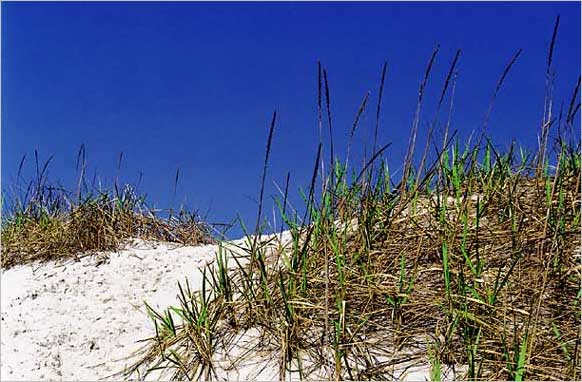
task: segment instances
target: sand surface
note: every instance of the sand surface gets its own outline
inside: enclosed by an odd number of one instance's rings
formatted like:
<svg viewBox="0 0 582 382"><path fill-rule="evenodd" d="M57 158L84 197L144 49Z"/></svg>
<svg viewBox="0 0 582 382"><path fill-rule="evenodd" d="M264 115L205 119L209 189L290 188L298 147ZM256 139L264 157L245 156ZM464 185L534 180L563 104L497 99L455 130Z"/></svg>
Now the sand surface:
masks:
<svg viewBox="0 0 582 382"><path fill-rule="evenodd" d="M217 247L213 245L186 247L165 243L150 243L134 240L122 251L83 257L79 260L62 263L53 262L18 266L1 272L1 312L0 377L1 381L24 380L121 380L120 376L113 376L132 363L131 354L144 345L138 341L154 336L154 327L145 310L144 300L158 311L177 303L177 283L188 279L194 290L201 285L201 268L214 262ZM221 376L226 380L278 380L277 365L262 362L259 355L237 370L225 371ZM395 378L402 380L428 380L428 367L411 369ZM234 242L240 245L243 241Z"/></svg>
<svg viewBox="0 0 582 382"><path fill-rule="evenodd" d="M4 271L1 276L1 348L0 359L2 380L96 380L107 377L123 368L127 362L123 359L142 345L138 340L154 335L153 325L144 308L144 300L157 310L176 303L177 283L187 277L195 286L200 278L198 269L213 261L215 248L211 245L192 247L180 247L164 243L153 244L135 241L130 248L119 252L85 257L78 261L69 261L63 264L51 263L20 266Z"/></svg>

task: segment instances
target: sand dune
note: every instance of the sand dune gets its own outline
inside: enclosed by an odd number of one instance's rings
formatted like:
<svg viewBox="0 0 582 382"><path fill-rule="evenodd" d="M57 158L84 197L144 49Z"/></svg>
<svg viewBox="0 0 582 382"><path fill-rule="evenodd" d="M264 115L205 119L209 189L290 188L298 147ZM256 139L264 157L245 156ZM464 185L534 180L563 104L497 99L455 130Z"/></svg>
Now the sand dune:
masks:
<svg viewBox="0 0 582 382"><path fill-rule="evenodd" d="M157 310L176 304L177 283L188 279L193 289L200 288L201 276L199 269L213 262L217 248L213 245L183 247L167 243L153 243L136 240L119 252L103 253L61 263L52 262L19 266L3 271L1 278L2 289L1 298L1 380L84 380L121 379L113 376L132 363L132 353L144 345L137 341L154 336L155 330L145 310L144 300ZM278 380L277 366L257 355L237 370L223 370L222 377L227 380ZM413 368L397 375L403 380L428 380L428 368ZM245 241L239 240L235 244L241 245ZM283 241L289 237L284 235Z"/></svg>
<svg viewBox="0 0 582 382"><path fill-rule="evenodd" d="M200 277L198 269L213 261L215 248L211 245L192 247L179 247L165 243L147 243L136 241L126 249L118 252L85 257L78 261L69 261L63 264L53 263L18 266L2 272L1 373L2 380L98 380L121 370L127 361L123 359L142 345L136 341L154 335L153 326L144 309L144 300L156 309L164 308L176 302L177 283L188 277L193 285L198 285Z"/></svg>

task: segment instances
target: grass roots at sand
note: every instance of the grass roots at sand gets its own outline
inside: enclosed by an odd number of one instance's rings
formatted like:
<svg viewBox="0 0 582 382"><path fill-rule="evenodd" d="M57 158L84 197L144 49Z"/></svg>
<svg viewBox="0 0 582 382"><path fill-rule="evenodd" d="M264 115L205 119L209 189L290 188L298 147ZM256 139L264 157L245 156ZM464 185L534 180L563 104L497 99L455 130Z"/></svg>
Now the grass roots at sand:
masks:
<svg viewBox="0 0 582 382"><path fill-rule="evenodd" d="M454 147L444 153L438 165L429 171L423 183L406 186L404 194L391 193L390 180L381 174L373 187L367 182L348 185L342 171L336 171L337 184L331 185L326 177L326 189L319 202L310 202L310 224L300 224L291 216L284 215L291 228L291 241L281 246L274 236L270 242L249 243L245 250L249 262L230 271L225 263L241 256L241 250L221 253L218 267L206 270L207 282L202 292L181 291L181 306L156 317L159 333L144 360L135 368L164 365L175 379L213 378L214 353L234 345L239 334L251 329L260 332L262 350L269 349L283 376L303 363L302 376L309 378L311 371L327 368L330 378L363 380L389 378L393 369L407 362L426 363L429 351L440 365L466 366L458 377L472 379L501 379L525 377L532 379L579 379L580 269L575 253L579 252L580 206L580 154L563 146L555 172L529 176L533 171L526 162L516 162L510 154L476 163L480 151L476 148L461 153ZM491 148L487 144L484 158L490 158Z"/></svg>
<svg viewBox="0 0 582 382"><path fill-rule="evenodd" d="M549 121L542 129L540 150L532 155L512 144L506 152L499 153L483 133L463 147L448 134L448 124L440 148L430 164L427 144L418 167L412 165L418 113L401 181L394 186L386 165L376 160L387 146L382 147L357 173L331 155L327 162L319 144L310 190L302 194L307 208L302 215L286 204L287 188L278 204L281 217L290 229L290 240L279 240L276 234L265 240L259 239L261 215L259 208L256 230L245 245L233 249L231 245L220 245L216 265L207 268L201 292L180 287L180 305L163 312L150 312L158 330L136 364L126 374L145 376L163 369L165 377L178 380L221 379L225 370L243 363L246 356L266 354L281 378L376 380L393 379L395 371L413 365L430 365L431 378L441 379L446 368L454 368L456 379L485 380L580 380L580 144L570 143L560 135L548 146ZM516 53L503 74L496 93L520 53ZM275 123L274 115L268 140L265 172ZM421 89L421 100L433 60L433 53ZM320 80L319 113L321 127L323 112ZM324 92L330 129L329 92ZM246 333L253 333L257 340L243 343ZM237 347L243 350L228 358L224 354ZM443 95L449 86L450 74L443 89ZM323 83L327 91L327 77L324 70ZM366 104L365 98L353 128Z"/></svg>

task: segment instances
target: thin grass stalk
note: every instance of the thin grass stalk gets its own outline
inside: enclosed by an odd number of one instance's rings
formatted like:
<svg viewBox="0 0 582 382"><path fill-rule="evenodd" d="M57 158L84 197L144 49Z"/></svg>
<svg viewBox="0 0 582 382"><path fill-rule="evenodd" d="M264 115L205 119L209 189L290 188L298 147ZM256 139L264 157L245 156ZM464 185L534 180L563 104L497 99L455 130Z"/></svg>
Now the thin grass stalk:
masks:
<svg viewBox="0 0 582 382"><path fill-rule="evenodd" d="M560 16L558 15L555 22L549 48L548 49L548 56L546 68L544 103L544 111L542 120L541 133L539 140L539 151L537 171L539 172L543 168L546 158L547 143L552 115L553 94L554 82L554 76L552 72L552 64L554 51L560 19Z"/></svg>
<svg viewBox="0 0 582 382"><path fill-rule="evenodd" d="M290 172L288 172L286 178L285 186L283 203L282 208L282 216L286 216L286 212L287 202L288 193L290 177ZM285 219L282 219L280 231L282 232L284 227L285 221Z"/></svg>
<svg viewBox="0 0 582 382"><path fill-rule="evenodd" d="M327 115L327 119L329 131L330 139L330 158L329 165L331 180L331 186L335 185L335 180L334 163L335 161L333 131L332 120L331 107L331 103L328 78L326 68L323 69L325 92L326 107ZM334 212L334 208L335 203L332 203L332 215ZM335 198L335 197L332 193L332 197Z"/></svg>
<svg viewBox="0 0 582 382"><path fill-rule="evenodd" d="M387 66L386 60L383 65L380 83L376 114L373 145L372 152L373 153L376 151L380 121L381 104L385 81Z"/></svg>
<svg viewBox="0 0 582 382"><path fill-rule="evenodd" d="M419 92L416 110L413 122L406 155L405 160L405 165L402 178L401 189L400 191L403 195L410 173L414 154L414 150L420 118L422 103L426 86L437 54L440 48L438 44L433 51L430 58L422 81L419 87Z"/></svg>
<svg viewBox="0 0 582 382"><path fill-rule="evenodd" d="M461 51L460 49L457 50L445 79L439 100L437 104L437 108L432 122L429 126L428 135L420 164L418 173L415 184L419 184L422 173L428 153L429 147L437 120L440 109L444 100L444 98L449 87L450 82L456 67ZM450 115L453 113L449 113L449 120L447 121L447 125L444 140L446 141L448 133L448 129L450 121ZM455 80L453 83L453 92L452 99L454 96L454 90ZM451 98L451 104L453 102Z"/></svg>
<svg viewBox="0 0 582 382"><path fill-rule="evenodd" d="M83 184L85 180L86 162L86 151L85 146L86 145L82 144L79 149L77 157L76 169L79 170L79 164L81 164L80 172L77 187L77 202L80 202L81 198L81 188L82 182Z"/></svg>
<svg viewBox="0 0 582 382"><path fill-rule="evenodd" d="M576 114L580 107L580 101L576 106L575 104L578 97L580 93L581 77L579 76L571 98L566 116L566 123L570 130L572 129L572 126L574 118Z"/></svg>
<svg viewBox="0 0 582 382"><path fill-rule="evenodd" d="M366 107L370 92L367 92L362 101L356 114L356 116L351 128L346 151L346 159L345 166L346 172L349 164L349 160L354 134L359 122L359 120L364 111Z"/></svg>
<svg viewBox="0 0 582 382"><path fill-rule="evenodd" d="M353 183L358 183L363 176L366 172L366 171L374 162L387 148L391 146L391 143L387 143L378 150L372 157L364 166L356 178L355 182Z"/></svg>
<svg viewBox="0 0 582 382"><path fill-rule="evenodd" d="M270 124L269 132L266 149L265 158L263 165L263 169L262 173L260 190L258 211L257 216L257 220L254 233L254 237L252 247L253 253L257 248L257 243L258 237L260 233L259 231L261 223L262 212L263 204L263 199L265 184L268 162L271 150L271 146L272 142L273 134L276 123L277 112L275 110Z"/></svg>
<svg viewBox="0 0 582 382"><path fill-rule="evenodd" d="M500 77L498 81L495 89L490 100L483 122L480 133L479 143L481 141L481 137L485 131L488 124L489 120L493 107L495 101L508 74L517 61L517 60L523 51L522 49L518 49L509 62L506 66Z"/></svg>
<svg viewBox="0 0 582 382"><path fill-rule="evenodd" d="M317 81L318 79L317 96L317 119L318 123L319 141L321 144L323 141L323 124L322 91L322 66L320 61L317 62L318 72L318 76Z"/></svg>

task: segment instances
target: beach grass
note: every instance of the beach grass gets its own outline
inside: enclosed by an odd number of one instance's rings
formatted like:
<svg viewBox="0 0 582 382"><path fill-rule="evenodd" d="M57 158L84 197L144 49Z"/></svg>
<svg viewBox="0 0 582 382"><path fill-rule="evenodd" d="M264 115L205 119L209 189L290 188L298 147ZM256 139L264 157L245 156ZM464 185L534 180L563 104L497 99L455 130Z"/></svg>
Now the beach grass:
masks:
<svg viewBox="0 0 582 382"><path fill-rule="evenodd" d="M309 191L300 191L306 207L302 216L287 204L288 184L276 203L282 220L289 229L290 240L283 242L277 234L261 240L264 183L277 114L270 124L255 232L248 232L248 246L219 245L218 265L206 268L204 289L189 294L180 289L181 304L166 311L167 318L174 312L182 319L170 329L162 312L152 318L159 330L136 364L126 370L128 376L164 369L167 378L179 380L218 379L216 356L237 345L242 335L250 330L260 333L260 344L239 357L230 353L232 368L250 352L269 351L283 381L296 372L302 379L319 378L338 380L392 380L395 371L411 365L427 365L432 379L441 380L444 368L453 369L456 380L579 380L581 342L580 143L567 137L580 104L575 90L567 116L556 122L545 109L538 150L533 153L513 143L502 153L487 134L486 127L492 105L521 51L511 57L497 84L482 128L468 143L456 139L448 124L438 142L433 133L434 122L428 129L429 140L416 167L414 151L420 115L416 113L401 180L395 185L382 155L390 144L379 147L357 172L347 165L351 141L360 116L367 106L368 94L364 97L352 127L345 162L334 156L333 141L329 142L330 158L325 158L321 141L317 149ZM327 72L319 64L318 124L320 129L327 124L333 137ZM438 107L442 107L448 93L452 108L458 51L444 82ZM418 111L438 48L430 58L419 90ZM551 124L560 125L552 141L547 136Z"/></svg>
<svg viewBox="0 0 582 382"><path fill-rule="evenodd" d="M269 127L256 221L251 232L241 220L247 243L240 245L218 240L216 262L204 269L201 290L192 288L186 280L177 290L179 304L158 312L146 304L156 334L147 340L138 362L124 371L125 376L145 377L161 369L172 380L208 380L220 378L218 372L257 352L268 353L282 381L294 373L304 380L320 376L332 380L388 380L404 367L427 365L432 380L444 379L444 368L453 369L455 378L469 380L580 380L581 276L580 208L581 146L571 133L579 107L579 78L566 115L558 120L551 113L551 93L548 89L540 129L531 129L540 136L538 149L532 153L514 142L501 152L486 132L495 99L520 55L518 49L502 72L480 130L468 142L461 142L450 129L459 52L455 56L443 83L434 118L427 128L427 142L418 161L417 139L426 89L439 48L431 53L419 90L419 97L400 179L395 179L383 157L391 145L378 143L378 129L387 64L382 67L372 153L360 167L349 165L352 138L369 103L369 93L363 97L350 131L345 160L336 155L327 69L318 64L318 129L329 128L329 144L319 141L308 191L299 190L305 205L301 214L289 205L289 174L284 191L276 201L280 217L288 229L289 241L278 235L261 236L267 228L263 214L265 183L278 114L274 113ZM36 157L37 176L14 202L8 218L2 222L2 267L119 248L124 240L136 237L193 244L213 242L207 227L196 215L182 210L161 219L132 186L113 187L107 192L86 186L83 170L76 193L47 185L46 174L50 159L41 167ZM231 355L228 366L216 358L234 347L251 331L260 335L260 342L246 352ZM437 116L448 98L448 117L441 135L436 137ZM557 135L550 137L550 127L557 125ZM551 67L552 41L548 63Z"/></svg>
<svg viewBox="0 0 582 382"><path fill-rule="evenodd" d="M135 368L151 365L170 369L175 379L212 378L212 353L250 328L260 330L263 343L276 344L281 374L291 371L291 364L309 364L312 370L328 367L330 379L366 380L387 378L403 361L431 365L433 377L440 376L440 365L461 367L458 378L475 380L526 379L579 380L580 322L580 264L574 253L579 253L580 175L580 150L561 142L555 170L543 171L535 177L535 169L512 155L493 154L494 160L475 163L481 152L495 152L490 144L461 153L452 145L447 166L442 158L427 174L425 184L409 183L401 194L386 193L386 179L381 176L375 183L349 183L338 171L334 187L327 176L323 195L317 200L308 197L310 211L305 222L288 215L292 243L280 247L258 240L237 251L221 247L219 268L208 267L203 291L182 295L181 306L172 308L183 320L171 330L159 331L148 355ZM199 317L189 311L213 312L201 333ZM240 257L240 250L249 261L229 269L227 262ZM301 371L309 379L310 370Z"/></svg>
<svg viewBox="0 0 582 382"><path fill-rule="evenodd" d="M94 181L89 183L85 177L86 164L83 145L78 154L79 171L78 188L72 192L50 182L46 177L52 156L40 167L37 150L35 153L36 173L32 180L15 184L13 196L8 200L4 194L2 199L3 214L1 236L2 249L1 266L5 268L37 261L44 261L73 258L102 251L115 251L128 240L139 238L146 240L166 241L194 245L214 242L208 225L204 223L197 213L181 208L176 211L171 210L164 217L156 209L148 207L145 196L140 194L135 186L130 184L118 185L117 180L108 188L102 185L97 186ZM24 156L20 165L18 179L22 179L20 174L25 161Z"/></svg>

